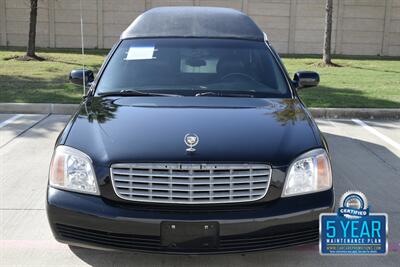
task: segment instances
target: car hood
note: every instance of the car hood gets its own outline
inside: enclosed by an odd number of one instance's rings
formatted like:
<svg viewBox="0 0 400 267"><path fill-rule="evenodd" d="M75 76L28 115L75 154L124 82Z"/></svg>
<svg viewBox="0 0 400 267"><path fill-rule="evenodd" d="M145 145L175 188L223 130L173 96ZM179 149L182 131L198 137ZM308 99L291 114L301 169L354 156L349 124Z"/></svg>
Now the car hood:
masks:
<svg viewBox="0 0 400 267"><path fill-rule="evenodd" d="M96 164L104 166L119 162L265 162L274 166L284 166L289 164L295 157L308 150L322 146L316 137L313 122L298 100L294 99L229 98L221 97L115 97L101 98L95 97L82 104L79 111L74 118L65 145L79 149L89 155ZM199 136L199 142L194 153L188 153L184 138L187 133L193 133Z"/></svg>

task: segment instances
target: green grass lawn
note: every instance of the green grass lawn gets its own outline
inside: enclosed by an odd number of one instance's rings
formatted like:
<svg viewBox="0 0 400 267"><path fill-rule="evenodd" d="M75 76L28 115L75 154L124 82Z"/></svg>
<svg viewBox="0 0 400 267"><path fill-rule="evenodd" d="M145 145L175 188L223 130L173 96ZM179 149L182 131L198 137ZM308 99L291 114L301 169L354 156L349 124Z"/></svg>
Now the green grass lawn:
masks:
<svg viewBox="0 0 400 267"><path fill-rule="evenodd" d="M320 85L317 87L304 89L300 91L301 97L309 107L346 107L369 108L400 108L400 58L383 58L344 57L335 59L332 61L342 67L316 67L315 62L319 60L318 58L306 57L297 58L289 57L284 57L283 60L292 77L297 70L309 70L318 72L320 75Z"/></svg>
<svg viewBox="0 0 400 267"><path fill-rule="evenodd" d="M38 55L45 58L45 61L20 61L10 58L25 54L20 50L11 50L0 49L0 102L16 102L47 103L78 103L82 100L83 88L68 82L68 78L69 72L73 69L82 68L82 61L86 67L96 72L100 67L107 53L105 50L88 50L84 58L80 54L80 50L53 50L47 49L44 51L39 50Z"/></svg>
<svg viewBox="0 0 400 267"><path fill-rule="evenodd" d="M351 107L400 108L400 58L379 58L347 57L335 58L334 62L343 67L317 67L314 63L318 62L319 58L312 56L285 56L283 60L292 77L296 70L313 70L319 72L321 77L321 82L319 87L301 90L300 95L309 107ZM87 67L97 72L107 53L107 50L87 50L83 59L79 50L39 50L38 55L45 57L47 61L39 62L30 61L22 62L10 58L24 54L22 50L0 48L0 102L28 102L79 103L82 95L82 88L68 82L68 73L75 68L80 68L83 61Z"/></svg>

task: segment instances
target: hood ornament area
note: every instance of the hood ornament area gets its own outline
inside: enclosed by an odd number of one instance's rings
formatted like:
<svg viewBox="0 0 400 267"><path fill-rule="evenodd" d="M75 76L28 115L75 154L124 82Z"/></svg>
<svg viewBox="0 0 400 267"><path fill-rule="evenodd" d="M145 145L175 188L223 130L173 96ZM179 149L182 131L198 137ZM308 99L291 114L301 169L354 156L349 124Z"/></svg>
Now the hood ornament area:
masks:
<svg viewBox="0 0 400 267"><path fill-rule="evenodd" d="M199 140L199 138L196 134L190 133L189 133L184 136L184 140L185 144L189 147L185 150L189 153L192 153L196 151L196 149L194 147L198 144Z"/></svg>

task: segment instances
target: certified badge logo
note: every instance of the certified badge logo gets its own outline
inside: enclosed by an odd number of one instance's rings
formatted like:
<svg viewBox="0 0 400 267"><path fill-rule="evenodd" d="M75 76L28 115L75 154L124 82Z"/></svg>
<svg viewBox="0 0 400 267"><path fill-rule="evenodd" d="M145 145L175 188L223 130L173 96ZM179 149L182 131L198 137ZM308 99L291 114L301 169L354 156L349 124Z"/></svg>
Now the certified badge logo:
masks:
<svg viewBox="0 0 400 267"><path fill-rule="evenodd" d="M343 194L340 200L340 206L336 213L325 213L320 215L320 242L319 246L321 255L387 255L388 241L387 237L388 231L388 225L387 214L383 213L370 213L366 196L362 192L356 191L350 191Z"/></svg>
<svg viewBox="0 0 400 267"><path fill-rule="evenodd" d="M338 210L338 214L345 217L349 219L356 219L369 215L368 203L365 195L361 192L353 192L349 191L344 194L341 198L340 203L342 203L342 208L341 206Z"/></svg>

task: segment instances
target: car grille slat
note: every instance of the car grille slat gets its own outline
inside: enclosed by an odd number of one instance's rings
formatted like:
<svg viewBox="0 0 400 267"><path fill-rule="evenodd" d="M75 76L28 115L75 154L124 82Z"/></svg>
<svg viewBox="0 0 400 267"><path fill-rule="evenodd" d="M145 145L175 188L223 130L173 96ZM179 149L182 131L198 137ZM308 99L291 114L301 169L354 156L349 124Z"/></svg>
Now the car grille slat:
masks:
<svg viewBox="0 0 400 267"><path fill-rule="evenodd" d="M179 180L172 178L172 180L168 179L162 179L152 178L151 181L152 183L169 184L178 184L189 185L190 183L195 184L201 185L204 184L210 184L210 180L202 180L194 181L190 182L189 179L185 180L179 179L181 180ZM122 178L118 177L114 177L114 181L121 182L126 182L145 183L149 183L149 179L147 178L141 178L133 176L129 177ZM226 179L213 179L213 184L220 184L231 183L235 184L242 183L247 183L249 182L248 178L241 178L239 179L232 179L234 180ZM253 183L263 183L267 182L264 177L254 177L252 180Z"/></svg>
<svg viewBox="0 0 400 267"><path fill-rule="evenodd" d="M111 165L111 176L114 189L116 193L120 198L133 201L167 203L192 204L203 204L240 202L255 201L260 199L265 196L268 188L271 175L271 169L269 165L263 164L188 164L166 163L125 163Z"/></svg>
<svg viewBox="0 0 400 267"><path fill-rule="evenodd" d="M254 177L260 176L264 176L269 174L269 172L254 172L250 174L250 172L241 172L239 173L235 173L231 174L229 173L213 174L214 179L215 178L238 177L247 177L251 175ZM149 173L141 171L131 171L133 172L128 171L114 170L114 175L119 175L123 176L127 175L131 175L147 177L149 176ZM177 173L173 175L176 178L209 178L211 174L201 174L203 173L197 174L196 173L190 174L181 174ZM153 177L164 178L168 178L170 177L170 173L153 172L152 175Z"/></svg>
<svg viewBox="0 0 400 267"><path fill-rule="evenodd" d="M197 192L206 191L224 191L228 189L229 189L229 185L221 184L225 187L216 187L212 189L208 187L206 188L194 188L190 189L178 187L174 187L173 184L167 184L166 182L165 187L158 186L154 186L154 185L149 188L148 186L134 185L134 188L137 189L148 190L146 189L159 190L168 190L168 189L172 191L193 191ZM126 184L120 184L116 183L116 187L122 189L128 189L132 188L132 185ZM246 186L248 185L242 186L240 184L237 187L235 183L233 190L245 190L250 188ZM252 190L263 189L266 187L266 182L265 184L254 186L251 187Z"/></svg>

